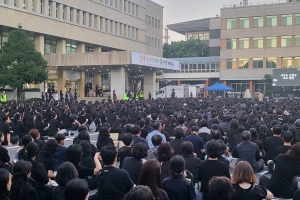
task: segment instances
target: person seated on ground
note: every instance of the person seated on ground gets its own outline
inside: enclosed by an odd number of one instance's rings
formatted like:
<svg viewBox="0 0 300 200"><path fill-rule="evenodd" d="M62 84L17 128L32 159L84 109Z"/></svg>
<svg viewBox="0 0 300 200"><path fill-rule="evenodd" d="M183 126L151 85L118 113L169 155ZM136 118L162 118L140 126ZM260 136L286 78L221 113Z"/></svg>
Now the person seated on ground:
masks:
<svg viewBox="0 0 300 200"><path fill-rule="evenodd" d="M58 144L58 148L55 158L55 171L57 171L60 165L65 161L66 155L67 147L63 146L65 145L65 135L60 133L59 133L55 135L55 140L56 140Z"/></svg>
<svg viewBox="0 0 300 200"><path fill-rule="evenodd" d="M133 146L131 153L132 153L132 157L129 157L125 158L123 164L122 169L126 170L129 174L132 181L133 181L136 185L140 174L140 173L143 163L143 158L144 160L147 156L147 143L142 143L140 142Z"/></svg>
<svg viewBox="0 0 300 200"><path fill-rule="evenodd" d="M118 156L117 156L120 163L119 165L119 169L122 169L124 159L127 157L131 157L132 155L131 153L133 140L133 136L130 134L125 134L123 137L123 142L125 146L121 147L118 152Z"/></svg>
<svg viewBox="0 0 300 200"><path fill-rule="evenodd" d="M249 131L251 135L251 142L252 142L257 144L259 149L260 158L263 158L265 154L263 147L263 145L262 141L258 140L257 130L254 128L250 128Z"/></svg>
<svg viewBox="0 0 300 200"><path fill-rule="evenodd" d="M163 140L161 136L159 135L154 135L151 139L153 146L153 148L148 149L147 161L149 159L157 159L157 151L159 147L159 145L163 144L162 143L162 139Z"/></svg>
<svg viewBox="0 0 300 200"><path fill-rule="evenodd" d="M239 161L247 161L252 167L255 173L263 169L264 165L264 160L260 159L260 152L258 147L257 144L250 141L251 139L251 134L249 131L245 131L241 133L242 141L241 143L237 145L236 149L239 156Z"/></svg>
<svg viewBox="0 0 300 200"><path fill-rule="evenodd" d="M134 126L133 128L132 126L131 133L133 136L133 142L132 146L133 146L138 143L143 142L141 143L146 143L147 145L147 140L139 136L141 136L141 130L139 126Z"/></svg>
<svg viewBox="0 0 300 200"><path fill-rule="evenodd" d="M166 138L164 134L161 133L162 128L163 128L161 123L160 122L157 122L153 123L153 131L148 134L146 140L147 138L148 146L149 148L153 148L155 146L152 144L152 140L151 140L154 135L160 135L162 138L164 143L165 141L166 143Z"/></svg>
<svg viewBox="0 0 300 200"><path fill-rule="evenodd" d="M56 112L52 112L51 115L51 120L49 121L48 136L53 137L55 136L60 129L61 127L60 123L57 119L58 117Z"/></svg>
<svg viewBox="0 0 300 200"><path fill-rule="evenodd" d="M0 168L0 199L3 200L9 200L8 195L9 197L8 192L10 191L12 183L12 176L6 169Z"/></svg>
<svg viewBox="0 0 300 200"><path fill-rule="evenodd" d="M273 198L274 197L272 193L263 186L259 185L256 185L256 176L250 164L246 161L240 161L235 167L232 177L232 181L234 192L232 197L231 200L238 200L242 199L245 200L261 200L265 199L269 200Z"/></svg>
<svg viewBox="0 0 300 200"><path fill-rule="evenodd" d="M113 145L114 143L110 136L109 131L107 127L101 127L99 131L99 133L97 141L97 149L100 151L103 146L107 146L107 145L111 144Z"/></svg>
<svg viewBox="0 0 300 200"><path fill-rule="evenodd" d="M12 135L10 131L10 125L11 121L9 117L10 116L4 115L1 120L2 120L2 123L0 125L0 130L4 135L4 139L2 143L1 144L1 145L5 145L12 146L12 144L16 144L19 139L20 139L19 136L12 137Z"/></svg>
<svg viewBox="0 0 300 200"><path fill-rule="evenodd" d="M205 151L204 144L202 138L198 136L199 132L199 128L197 126L193 126L192 129L191 135L190 135L186 137L185 138L186 141L190 141L194 146L194 150L198 157L201 159L202 155Z"/></svg>
<svg viewBox="0 0 300 200"><path fill-rule="evenodd" d="M88 200L89 198L89 193L88 195L89 190L88 185L86 181L78 178L76 178L67 182L65 187L64 194L66 200Z"/></svg>
<svg viewBox="0 0 300 200"><path fill-rule="evenodd" d="M216 176L212 178L211 179L208 186L210 199L213 200L231 200L231 199L233 192L233 188L230 179L229 179L226 177L220 176L222 177L216 177Z"/></svg>
<svg viewBox="0 0 300 200"><path fill-rule="evenodd" d="M156 200L168 200L168 198L167 194L164 190L160 189L162 188L161 175L160 170L161 172L161 167L160 163L156 160L155 159L152 159L148 160L143 164L140 175L138 181L138 185L142 185L147 186L151 189L152 193Z"/></svg>
<svg viewBox="0 0 300 200"><path fill-rule="evenodd" d="M282 129L280 125L276 125L274 126L273 127L273 131L274 135L266 139L265 143L266 159L267 162L274 159L276 157L277 153L276 154L276 149L281 146L284 145L284 141L281 137Z"/></svg>
<svg viewBox="0 0 300 200"><path fill-rule="evenodd" d="M38 194L34 188L30 186L29 181L28 182L30 175L32 166L30 162L26 161L18 161L13 167L13 169L12 176L13 174L12 183L10 194L10 200L39 200Z"/></svg>
<svg viewBox="0 0 300 200"><path fill-rule="evenodd" d="M127 194L124 199L125 200L155 200L155 199L149 187L145 186L143 186L139 185L131 189Z"/></svg>
<svg viewBox="0 0 300 200"><path fill-rule="evenodd" d="M128 192L135 186L128 173L126 170L116 168L117 156L117 148L113 145L107 145L102 148L100 153L104 165L103 169L98 172L96 176L96 180L98 192L93 198L97 199L114 200L119 199L123 199Z"/></svg>
<svg viewBox="0 0 300 200"><path fill-rule="evenodd" d="M45 141L41 140L41 136L38 130L39 129L31 129L29 132L29 134L32 138L34 143L35 142L39 147L39 149L42 149L45 143Z"/></svg>
<svg viewBox="0 0 300 200"><path fill-rule="evenodd" d="M185 140L183 140L184 133L182 128L176 128L174 131L175 140L174 138L170 143L174 151L174 155L182 155L181 146L184 141L185 143Z"/></svg>
<svg viewBox="0 0 300 200"><path fill-rule="evenodd" d="M80 144L82 148L82 154L83 152L82 157L80 162L80 166L81 165L88 168L95 168L95 164L93 160L91 149L91 146L89 142L85 140L83 140L79 142L79 146Z"/></svg>
<svg viewBox="0 0 300 200"><path fill-rule="evenodd" d="M12 164L13 164L8 153L8 150L1 145L0 146L0 162L3 163L3 164L7 170ZM0 130L0 144L4 139L4 135Z"/></svg>
<svg viewBox="0 0 300 200"><path fill-rule="evenodd" d="M297 189L295 193L294 192L293 200L300 200L300 189Z"/></svg>
<svg viewBox="0 0 300 200"><path fill-rule="evenodd" d="M294 178L300 175L300 143L296 143L298 144L293 145L289 151L285 154L281 154L277 155L275 159L273 161L275 164L275 168L273 172L272 176L270 180L267 178L263 176L260 179L260 185L264 185L265 186L273 193L275 197L279 198L283 198L287 199L292 198L294 193L297 188L298 190L298 184L296 179Z"/></svg>
<svg viewBox="0 0 300 200"><path fill-rule="evenodd" d="M79 126L77 130L78 132L79 133L83 131L87 131L86 132L88 131L86 126ZM73 144L79 144L79 140L77 135L73 140Z"/></svg>
<svg viewBox="0 0 300 200"><path fill-rule="evenodd" d="M192 143L188 141L186 141L181 144L181 150L183 154L184 155L182 155L185 160L185 168L190 172L193 174L193 182L194 184L198 183L198 175L200 166L200 162L201 162L199 158L195 155L194 151L194 147Z"/></svg>
<svg viewBox="0 0 300 200"><path fill-rule="evenodd" d="M65 200L64 193L66 183L71 180L79 177L78 171L77 170L73 164L69 162L64 162L59 166L55 180L58 185L57 187L53 188L52 195L52 200Z"/></svg>
<svg viewBox="0 0 300 200"><path fill-rule="evenodd" d="M277 148L276 151L277 155L279 154L283 154L287 153L287 152L291 147L291 145L292 147L291 142L293 138L292 132L288 131L285 131L282 135L282 137L284 141L284 145Z"/></svg>
<svg viewBox="0 0 300 200"><path fill-rule="evenodd" d="M190 181L186 180L183 174L184 173L185 165L184 159L182 156L178 155L171 158L170 162L171 176L168 178L164 179L163 184L163 188L166 192L168 195L169 199L174 200L179 200L183 199L190 200L196 199L196 195L194 185Z"/></svg>
<svg viewBox="0 0 300 200"><path fill-rule="evenodd" d="M171 173L170 167L169 163L171 158L172 157L174 152L171 146L168 142L167 142L160 144L157 150L157 159L161 164L161 176L162 182L165 178L170 177Z"/></svg>
<svg viewBox="0 0 300 200"><path fill-rule="evenodd" d="M207 144L207 150L208 160L206 160L200 163L200 165L198 177L198 181L201 182L201 187L200 192L204 193L203 194L203 200L209 200L209 197L208 184L211 178L215 176L224 176L230 178L230 175L228 167L224 162L218 160L218 157L222 154L223 150L222 145L217 141L212 141Z"/></svg>

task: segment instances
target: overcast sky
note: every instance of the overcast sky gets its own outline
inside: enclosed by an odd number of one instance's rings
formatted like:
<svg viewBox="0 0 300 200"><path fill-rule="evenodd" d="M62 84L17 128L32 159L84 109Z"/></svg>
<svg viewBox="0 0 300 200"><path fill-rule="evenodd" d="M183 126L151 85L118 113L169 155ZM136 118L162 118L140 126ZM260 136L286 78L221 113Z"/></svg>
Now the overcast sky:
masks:
<svg viewBox="0 0 300 200"><path fill-rule="evenodd" d="M164 27L166 24L171 24L181 22L199 19L203 18L214 17L218 14L220 17L220 9L225 5L238 4L243 0L152 0L165 7L164 8ZM184 40L184 36L176 33L172 31L169 31L170 39L172 41ZM249 0L249 2L262 2L265 0Z"/></svg>

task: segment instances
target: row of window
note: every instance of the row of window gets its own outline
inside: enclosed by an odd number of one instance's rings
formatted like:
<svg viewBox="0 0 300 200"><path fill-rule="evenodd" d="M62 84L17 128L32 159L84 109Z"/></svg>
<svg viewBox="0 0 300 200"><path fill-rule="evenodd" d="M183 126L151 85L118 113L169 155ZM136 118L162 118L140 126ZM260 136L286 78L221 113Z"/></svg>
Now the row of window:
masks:
<svg viewBox="0 0 300 200"><path fill-rule="evenodd" d="M161 22L160 20L155 18L148 15L146 15L146 25L147 25L160 30L161 28Z"/></svg>
<svg viewBox="0 0 300 200"><path fill-rule="evenodd" d="M282 23L278 24L278 17L277 15L267 16L261 16L253 17L253 21L250 25L250 19L249 17L245 18L231 19L227 19L227 29L234 29L241 28L239 29L251 28L270 27L282 25L280 26L286 26L296 24L296 25L300 25L300 14L295 14L295 18L293 18L293 14L284 14L280 16L281 22Z"/></svg>
<svg viewBox="0 0 300 200"><path fill-rule="evenodd" d="M251 62L252 61L248 59L250 58L242 58L238 59L227 59L226 62L226 68L229 69L248 69L249 67L249 62ZM253 58L252 63L253 68L263 68L265 64L266 68L277 68L277 58ZM300 57L283 57L281 62L282 68L300 68ZM294 60L294 65L293 62L293 58Z"/></svg>
<svg viewBox="0 0 300 200"><path fill-rule="evenodd" d="M186 35L186 39L189 40L195 39L204 40L208 40L210 39L210 35L209 32L204 32L206 33L190 33Z"/></svg>
<svg viewBox="0 0 300 200"><path fill-rule="evenodd" d="M267 48L286 47L292 47L294 46L299 47L300 45L300 35L297 35L293 36L279 36L280 41L281 41L279 45L278 42L278 37L265 37L249 38L229 39L226 40L226 49L246 49L250 48L250 44L252 44L252 48ZM265 40L265 44L264 46L264 42Z"/></svg>
<svg viewBox="0 0 300 200"><path fill-rule="evenodd" d="M148 36L146 36L146 45L149 47L156 48L160 49L158 48L161 48L161 40L159 39Z"/></svg>
<svg viewBox="0 0 300 200"><path fill-rule="evenodd" d="M96 15L71 7L53 1L37 0L31 0L33 5L28 5L29 1L23 0L23 4L19 5L20 1L14 0L14 6L39 13L45 15L49 16L63 20L88 27L104 31L124 37L133 39L138 40L138 29L129 25L122 23L100 16ZM137 5L130 2L126 0L116 0L114 5L124 5L124 9L126 6L126 11L130 10L130 14L137 13L138 7ZM114 0L100 0L100 2L110 5ZM7 4L11 1L4 1L5 4Z"/></svg>
<svg viewBox="0 0 300 200"><path fill-rule="evenodd" d="M180 71L173 71L175 70L169 71L164 71L164 73L205 73L216 72L220 72L220 63L201 63L199 64L181 64L181 66Z"/></svg>
<svg viewBox="0 0 300 200"><path fill-rule="evenodd" d="M249 82L245 82L241 81L243 82L237 82L231 83L231 88L233 88L233 91L236 92L244 92L248 89L250 89L250 85ZM254 88L254 92L259 92L264 91L271 90L270 86L268 87L267 88L267 84L262 81L253 81Z"/></svg>
<svg viewBox="0 0 300 200"><path fill-rule="evenodd" d="M99 2L103 4L105 4L116 9L123 11L134 16L139 16L139 6L136 4L130 1L126 0L96 0Z"/></svg>

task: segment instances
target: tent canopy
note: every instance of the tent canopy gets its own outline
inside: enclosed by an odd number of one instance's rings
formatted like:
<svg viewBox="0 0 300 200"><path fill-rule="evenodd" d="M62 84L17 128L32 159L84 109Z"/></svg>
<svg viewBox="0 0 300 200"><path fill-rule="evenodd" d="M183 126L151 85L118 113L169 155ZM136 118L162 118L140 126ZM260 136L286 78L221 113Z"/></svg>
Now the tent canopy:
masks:
<svg viewBox="0 0 300 200"><path fill-rule="evenodd" d="M206 91L233 91L233 89L227 86L222 83L215 83L215 84L209 87L204 89Z"/></svg>

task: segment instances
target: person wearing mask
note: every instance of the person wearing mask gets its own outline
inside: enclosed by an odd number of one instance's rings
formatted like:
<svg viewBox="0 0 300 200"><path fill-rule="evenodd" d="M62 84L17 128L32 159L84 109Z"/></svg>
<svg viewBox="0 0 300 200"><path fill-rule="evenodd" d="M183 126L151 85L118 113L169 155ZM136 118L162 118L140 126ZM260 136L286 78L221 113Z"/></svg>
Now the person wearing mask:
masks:
<svg viewBox="0 0 300 200"><path fill-rule="evenodd" d="M230 175L228 167L224 162L218 160L218 157L222 154L223 148L222 150L222 145L217 141L212 141L207 144L207 150L208 160L206 160L200 163L200 165L198 177L199 182L201 182L201 186L200 190L203 194L203 200L209 200L209 194L208 185L211 178L215 176L224 176L230 179Z"/></svg>
<svg viewBox="0 0 300 200"><path fill-rule="evenodd" d="M162 189L161 175L160 170L161 172L161 167L160 163L156 160L155 159L152 159L148 160L143 164L139 178L137 183L140 185L148 186L151 190L153 195L156 200L168 200L168 198L167 193L163 190Z"/></svg>
<svg viewBox="0 0 300 200"><path fill-rule="evenodd" d="M260 152L258 147L257 144L250 141L251 139L251 135L249 131L243 131L241 135L242 139L242 141L241 143L237 145L236 149L239 156L239 160L241 160L249 162L249 163L253 169L254 172L257 172L263 169L264 165L264 160L262 159L260 159Z"/></svg>
<svg viewBox="0 0 300 200"><path fill-rule="evenodd" d="M194 146L194 150L198 157L201 159L202 155L205 151L204 144L202 138L198 136L199 134L199 128L197 126L193 126L192 129L191 135L190 135L186 137L185 136L185 141L187 141L191 142Z"/></svg>
<svg viewBox="0 0 300 200"><path fill-rule="evenodd" d="M128 157L124 159L123 163L122 168L123 169L127 171L132 181L133 181L136 185L138 180L143 163L143 158L144 160L147 156L147 144L145 143L137 143L137 144L133 146L131 153L132 153L132 157Z"/></svg>
<svg viewBox="0 0 300 200"><path fill-rule="evenodd" d="M74 178L76 179L71 179L71 180L67 182L65 187L64 194L65 200L88 200L89 198L89 194L88 196L89 189L88 185L86 181L78 178Z"/></svg>
<svg viewBox="0 0 300 200"><path fill-rule="evenodd" d="M183 174L185 169L185 162L183 157L179 155L178 155L171 158L170 162L171 176L163 180L163 188L166 192L168 195L169 199L174 200L184 200L182 199L188 200L192 200L196 199L196 195L194 185L190 181L186 180Z"/></svg>
<svg viewBox="0 0 300 200"><path fill-rule="evenodd" d="M232 181L234 192L232 197L231 200L241 200L239 199L248 200L252 200L257 199L264 200L262 199L270 200L274 197L272 193L263 186L259 185L256 185L256 176L250 164L246 161L240 161L235 167L232 177Z"/></svg>
<svg viewBox="0 0 300 200"><path fill-rule="evenodd" d="M156 122L153 124L153 128L154 130L150 133L148 134L146 140L147 138L148 146L149 148L153 148L155 146L152 144L152 140L151 140L154 135L160 135L162 138L164 143L165 141L166 143L166 139L165 134L164 136L161 132L162 128L162 126L160 122Z"/></svg>
<svg viewBox="0 0 300 200"><path fill-rule="evenodd" d="M113 145L109 145L102 147L100 153L104 165L103 169L98 172L96 176L96 180L98 192L97 191L96 197L97 199L114 200L119 199L123 199L128 192L135 186L128 173L126 170L116 168L117 156L117 148Z"/></svg>

